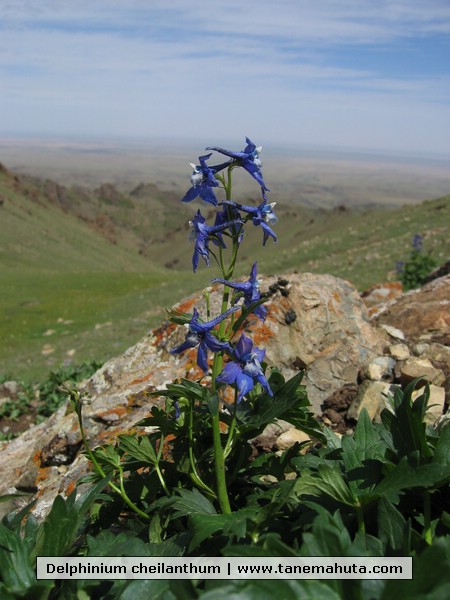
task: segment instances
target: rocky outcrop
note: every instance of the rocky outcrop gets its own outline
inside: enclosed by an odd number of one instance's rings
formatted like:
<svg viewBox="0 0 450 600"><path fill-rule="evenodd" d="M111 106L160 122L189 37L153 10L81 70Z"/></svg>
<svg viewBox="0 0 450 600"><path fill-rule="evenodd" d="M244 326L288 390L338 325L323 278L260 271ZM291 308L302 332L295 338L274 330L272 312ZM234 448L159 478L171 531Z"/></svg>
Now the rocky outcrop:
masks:
<svg viewBox="0 0 450 600"><path fill-rule="evenodd" d="M397 299L382 306L375 319L374 323L393 325L402 331L409 340L434 340L449 345L450 319L450 274L432 281L421 288L407 292Z"/></svg>
<svg viewBox="0 0 450 600"><path fill-rule="evenodd" d="M376 419L384 405L386 391L393 385L400 385L402 378L413 376L414 358L427 359L432 367L419 375L426 381L433 376L434 398L443 399L442 405L433 414L434 421L441 416L447 405L441 390L448 388L448 347L432 338L410 337L410 329L400 330L408 320L397 322L395 316L407 311L406 297L417 303L422 298L434 303L437 296L410 293L400 297L381 316L370 323L366 307L357 291L350 283L331 276L306 273L267 278L261 290L268 295L267 317L264 323L251 315L243 330L251 336L257 346L266 348L267 365L276 365L287 377L305 369L304 380L313 409L329 425L339 432L351 427L368 398L379 403L368 411ZM185 329L166 321L121 355L110 360L81 387L91 398L84 411L85 428L92 445L114 440L119 435L136 429L136 424L149 414L152 405L160 400L147 393L162 388L173 379L188 376L193 379L202 375L196 364L196 348L174 357L169 350L184 341ZM5 444L0 452L0 494L23 492L39 499L34 511L38 517L47 511L57 493L68 494L88 468L87 460L80 452L81 441L76 418L68 405L64 405L45 423L33 427L13 441ZM428 314L426 335L448 334L447 323L438 300L434 324ZM204 295L200 292L184 300L173 309L191 314L194 306L206 319ZM218 314L221 301L221 286L216 286L210 293L211 314ZM290 433L278 443L275 439L265 444L277 448L290 443L298 434ZM449 278L444 282L433 282L434 289L446 287L448 296ZM286 431L276 426L275 438ZM3 513L12 507L2 504Z"/></svg>

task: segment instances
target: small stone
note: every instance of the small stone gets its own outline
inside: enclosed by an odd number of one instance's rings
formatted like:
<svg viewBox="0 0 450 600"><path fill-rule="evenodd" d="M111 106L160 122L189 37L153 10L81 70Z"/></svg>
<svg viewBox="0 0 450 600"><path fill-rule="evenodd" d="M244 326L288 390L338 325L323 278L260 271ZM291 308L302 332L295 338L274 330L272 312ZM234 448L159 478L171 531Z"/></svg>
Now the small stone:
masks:
<svg viewBox="0 0 450 600"><path fill-rule="evenodd" d="M56 350L49 344L45 344L42 349L41 352L42 355L46 356L51 354Z"/></svg>
<svg viewBox="0 0 450 600"><path fill-rule="evenodd" d="M422 381L432 383L438 386L442 385L445 380L445 375L441 370L434 367L430 360L419 358L410 358L401 367L401 382L403 386L418 378Z"/></svg>
<svg viewBox="0 0 450 600"><path fill-rule="evenodd" d="M369 379L373 381L393 381L394 377L395 360L393 358L385 356L381 356L375 358L369 365L367 369L368 380Z"/></svg>
<svg viewBox="0 0 450 600"><path fill-rule="evenodd" d="M308 434L304 432L297 429L293 428L281 434L276 441L275 445L278 450L286 450L291 447L296 443L309 442L311 443L311 439Z"/></svg>
<svg viewBox="0 0 450 600"><path fill-rule="evenodd" d="M390 325L384 324L382 324L381 327L383 329L392 337L396 339L403 340L405 340L405 336L403 332L400 330Z"/></svg>
<svg viewBox="0 0 450 600"><path fill-rule="evenodd" d="M19 388L18 382L13 380L9 380L11 381L6 381L1 384L1 386L6 393L10 396L16 396L18 392Z"/></svg>
<svg viewBox="0 0 450 600"><path fill-rule="evenodd" d="M389 346L389 352L392 357L397 360L407 360L411 355L408 346L405 344L398 343L400 344L393 344Z"/></svg>
<svg viewBox="0 0 450 600"><path fill-rule="evenodd" d="M41 335L46 336L50 336L56 333L56 330L52 329L48 329Z"/></svg>
<svg viewBox="0 0 450 600"><path fill-rule="evenodd" d="M394 386L387 382L377 381L365 381L360 387L359 393L350 407L347 415L349 419L357 420L364 407L372 420L378 420L383 409L387 408L390 409L389 397L391 396Z"/></svg>

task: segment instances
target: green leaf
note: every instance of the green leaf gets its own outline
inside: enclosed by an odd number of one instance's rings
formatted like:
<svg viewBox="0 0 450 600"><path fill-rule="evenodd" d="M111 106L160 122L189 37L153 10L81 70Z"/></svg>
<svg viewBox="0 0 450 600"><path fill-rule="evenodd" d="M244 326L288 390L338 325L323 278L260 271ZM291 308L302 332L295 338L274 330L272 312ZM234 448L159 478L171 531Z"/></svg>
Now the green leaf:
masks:
<svg viewBox="0 0 450 600"><path fill-rule="evenodd" d="M6 587L11 593L24 594L36 583L36 577L29 558L29 552L28 545L21 538L18 532L12 531L2 524L0 524L0 576Z"/></svg>
<svg viewBox="0 0 450 600"><path fill-rule="evenodd" d="M450 467L432 463L422 465L417 467L409 463L407 457L404 457L373 490L373 494L384 495L395 494L402 490L418 488L432 489L436 489L444 485L450 481Z"/></svg>
<svg viewBox="0 0 450 600"><path fill-rule="evenodd" d="M141 580L129 581L125 583L121 582L115 582L108 594L108 599L113 600L176 600L181 596L177 596L170 590L173 586L173 582L169 580L147 579L149 580Z"/></svg>
<svg viewBox="0 0 450 600"><path fill-rule="evenodd" d="M445 600L450 597L450 582L449 578L450 568L450 536L440 538L436 541L419 556L413 559L413 580L388 580L380 600L399 600L399 598L411 600Z"/></svg>
<svg viewBox="0 0 450 600"><path fill-rule="evenodd" d="M106 477L88 490L84 495L77 499L77 489L65 500L59 495L55 498L50 512L39 527L36 538L36 544L31 557L42 556L63 556L67 554L75 541L79 530L83 522L85 515L95 501L100 495L110 478Z"/></svg>
<svg viewBox="0 0 450 600"><path fill-rule="evenodd" d="M121 461L116 449L112 444L108 444L103 446L96 448L93 453L98 462L102 465L107 465L115 469L119 469Z"/></svg>
<svg viewBox="0 0 450 600"><path fill-rule="evenodd" d="M157 461L157 455L148 437L145 436L138 438L132 435L121 435L119 438L119 447L127 452L129 456L133 458L139 462L144 464L155 465Z"/></svg>
<svg viewBox="0 0 450 600"><path fill-rule="evenodd" d="M411 528L410 523L407 523L402 515L387 498L382 497L378 504L378 535L388 551L401 551L402 555L406 556L410 554L410 532Z"/></svg>
<svg viewBox="0 0 450 600"><path fill-rule="evenodd" d="M395 387L394 398L394 407L395 415L386 409L382 411L381 418L384 425L391 434L396 452L400 458L408 455L414 452L419 452L421 457L425 459L432 457L432 451L428 443L426 433L426 427L424 420L429 394L429 386L425 386L423 394L417 397L413 403L412 398L412 394L419 380L415 379L403 391Z"/></svg>
<svg viewBox="0 0 450 600"><path fill-rule="evenodd" d="M300 495L308 495L319 496L323 494L327 495L342 503L353 507L358 505L357 499L353 495L350 489L346 483L339 469L325 463L318 466L318 474L304 474L295 482L295 492Z"/></svg>
<svg viewBox="0 0 450 600"><path fill-rule="evenodd" d="M175 516L180 516L191 515L196 513L205 514L217 514L216 510L213 504L195 488L192 490L187 490L183 489L177 490L180 496L173 504L173 508L176 512Z"/></svg>
<svg viewBox="0 0 450 600"><path fill-rule="evenodd" d="M318 581L309 581L281 579L273 580L262 580L251 580L243 581L237 580L230 582L221 582L209 587L213 588L200 596L201 600L216 600L219 598L227 598L227 600L272 600L276 598L284 600L343 600L327 583Z"/></svg>
<svg viewBox="0 0 450 600"><path fill-rule="evenodd" d="M447 422L440 431L438 440L436 445L435 450L433 457L433 463L439 464L443 466L450 466L450 422Z"/></svg>

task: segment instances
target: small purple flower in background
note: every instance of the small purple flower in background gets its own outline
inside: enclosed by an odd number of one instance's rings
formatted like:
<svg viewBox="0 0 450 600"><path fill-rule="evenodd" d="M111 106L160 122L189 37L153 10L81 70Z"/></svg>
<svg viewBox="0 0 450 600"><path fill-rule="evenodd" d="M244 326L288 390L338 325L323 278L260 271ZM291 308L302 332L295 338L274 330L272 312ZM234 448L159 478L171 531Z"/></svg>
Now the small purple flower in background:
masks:
<svg viewBox="0 0 450 600"><path fill-rule="evenodd" d="M211 332L217 325L231 314L239 309L239 307L232 307L225 312L214 319L204 323L200 321L199 315L198 311L194 308L192 317L189 323L184 324L189 329L185 339L181 345L171 350L171 354L179 354L190 348L198 347L197 364L205 373L208 371L207 354L209 348L212 352L229 351L230 347L229 342L220 342Z"/></svg>
<svg viewBox="0 0 450 600"><path fill-rule="evenodd" d="M190 202L199 196L205 201L217 207L217 199L212 188L220 186L214 175L227 166L228 166L229 162L220 165L209 167L205 162L210 158L211 154L210 154L199 157L200 167L192 163L190 164L193 169L193 173L191 177L192 186L181 200L183 202Z"/></svg>
<svg viewBox="0 0 450 600"><path fill-rule="evenodd" d="M270 235L276 243L277 239L276 235L269 225L277 222L278 219L273 211L273 207L277 204L275 202L267 204L265 197L263 201L258 207L242 205L234 202L226 202L222 203L235 207L234 208L247 213L251 217L252 221L255 226L261 225L263 232L263 245L265 245Z"/></svg>
<svg viewBox="0 0 450 600"><path fill-rule="evenodd" d="M212 280L211 283L221 283L232 288L238 292L235 296L234 301L235 303L240 297L244 298L243 303L247 308L261 299L260 289L259 291L260 282L257 277L257 263L255 262L250 273L249 280L245 282L230 282L224 279L218 278ZM266 308L262 305L260 305L255 308L253 312L263 321L265 320L267 312Z"/></svg>
<svg viewBox="0 0 450 600"><path fill-rule="evenodd" d="M421 235L417 234L413 236L412 245L413 250L417 252L421 252L423 247L423 239Z"/></svg>
<svg viewBox="0 0 450 600"><path fill-rule="evenodd" d="M222 231L231 226L242 223L242 221L234 221L222 222L213 226L208 226L205 219L201 214L200 210L198 210L194 218L190 223L193 229L192 234L192 238L195 242L194 252L192 261L193 265L193 272L197 271L200 255L204 259L206 264L210 266L209 251L209 240L212 239L213 243L224 248L226 247L221 235Z"/></svg>
<svg viewBox="0 0 450 600"><path fill-rule="evenodd" d="M217 378L218 381L231 385L236 384L238 392L238 396L237 401L240 402L243 397L253 389L258 381L269 395L273 397L273 393L262 370L261 363L265 355L265 351L254 347L251 339L242 334L232 354L233 360L227 364Z"/></svg>
<svg viewBox="0 0 450 600"><path fill-rule="evenodd" d="M263 191L270 191L264 183L261 171L261 163L260 154L262 150L262 147L257 147L247 136L246 138L247 145L243 152L235 152L227 150L221 147L207 147L206 150L213 150L230 157L235 161L237 165L242 166L260 185Z"/></svg>
<svg viewBox="0 0 450 600"><path fill-rule="evenodd" d="M397 261L396 263L395 270L396 268L396 273L400 275L401 274L404 272L405 264L405 262L403 261Z"/></svg>

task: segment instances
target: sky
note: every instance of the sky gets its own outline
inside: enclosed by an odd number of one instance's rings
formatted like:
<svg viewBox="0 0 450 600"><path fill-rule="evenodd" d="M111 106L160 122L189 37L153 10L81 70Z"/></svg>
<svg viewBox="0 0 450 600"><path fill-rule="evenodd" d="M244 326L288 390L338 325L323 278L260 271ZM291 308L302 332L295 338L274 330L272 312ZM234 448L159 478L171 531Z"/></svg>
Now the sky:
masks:
<svg viewBox="0 0 450 600"><path fill-rule="evenodd" d="M27 136L158 139L201 139L208 145L223 145L233 140L238 150L247 135L258 144L275 143L282 147L300 146L406 152L450 156L450 0L249 0L57 0L0 0L0 136Z"/></svg>

